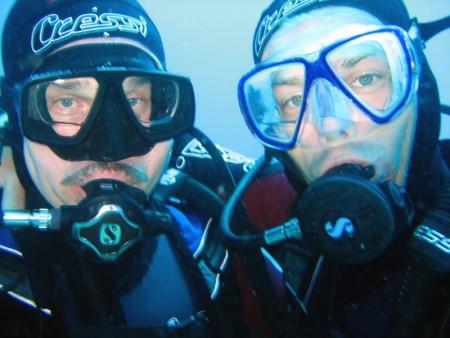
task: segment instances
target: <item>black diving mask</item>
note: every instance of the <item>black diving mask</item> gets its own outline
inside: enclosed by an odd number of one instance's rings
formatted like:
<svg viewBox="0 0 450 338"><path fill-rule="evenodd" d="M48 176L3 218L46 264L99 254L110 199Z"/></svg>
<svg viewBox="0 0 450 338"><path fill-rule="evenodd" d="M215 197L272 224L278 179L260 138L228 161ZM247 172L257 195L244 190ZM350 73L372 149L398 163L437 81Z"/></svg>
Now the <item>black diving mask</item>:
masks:
<svg viewBox="0 0 450 338"><path fill-rule="evenodd" d="M33 141L49 145L57 155L67 160L76 160L117 161L128 157L144 155L158 142L169 139L191 128L193 124L195 107L193 89L189 79L156 69L146 52L131 46L105 45L107 46L86 45L69 48L47 58L21 89L20 104L20 119L23 132L26 137ZM116 62L105 61L105 55L113 55L113 61L123 57L127 61L125 66L115 66ZM65 60L73 60L68 66L64 66ZM89 65L88 69L82 65Z"/></svg>

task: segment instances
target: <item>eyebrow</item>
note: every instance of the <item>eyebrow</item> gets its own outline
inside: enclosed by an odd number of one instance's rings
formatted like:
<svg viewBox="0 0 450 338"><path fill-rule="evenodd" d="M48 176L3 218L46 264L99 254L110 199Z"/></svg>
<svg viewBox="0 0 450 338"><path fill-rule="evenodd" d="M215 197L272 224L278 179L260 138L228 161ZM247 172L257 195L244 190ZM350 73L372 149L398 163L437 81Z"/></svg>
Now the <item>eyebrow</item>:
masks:
<svg viewBox="0 0 450 338"><path fill-rule="evenodd" d="M89 83L88 81L76 80L56 80L49 83L50 86L53 86L58 88L65 89L69 90L90 88Z"/></svg>
<svg viewBox="0 0 450 338"><path fill-rule="evenodd" d="M292 75L290 76L274 75L272 84L274 85L272 86L287 85L299 85L303 84L304 81L300 78L297 76Z"/></svg>
<svg viewBox="0 0 450 338"><path fill-rule="evenodd" d="M350 68L354 66L362 60L369 56L366 55L365 56L361 56L348 59L346 59L341 62L341 66L342 66L345 68Z"/></svg>
<svg viewBox="0 0 450 338"><path fill-rule="evenodd" d="M124 81L123 86L124 90L127 92L129 92L135 89L140 86L147 84L151 85L151 80L145 77L133 77L135 78L130 78L129 81Z"/></svg>
<svg viewBox="0 0 450 338"><path fill-rule="evenodd" d="M380 55L380 53L373 52L368 54L352 57L351 58L342 60L342 62L340 62L340 65L347 69L352 67L363 60L370 57Z"/></svg>

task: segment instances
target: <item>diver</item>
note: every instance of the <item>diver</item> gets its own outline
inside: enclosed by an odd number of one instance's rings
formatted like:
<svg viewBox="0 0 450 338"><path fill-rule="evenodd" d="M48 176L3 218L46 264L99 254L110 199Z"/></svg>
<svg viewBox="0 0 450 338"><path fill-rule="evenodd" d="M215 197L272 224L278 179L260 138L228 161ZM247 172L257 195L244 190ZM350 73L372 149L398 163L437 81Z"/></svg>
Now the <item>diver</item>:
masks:
<svg viewBox="0 0 450 338"><path fill-rule="evenodd" d="M297 1L275 0L263 11L255 31L253 43L254 68L241 78L238 88L240 106L248 127L265 148L265 154L241 181L225 206L221 221L222 230L229 247L244 256L250 250L260 254L265 262L269 285L253 272L249 277L263 307L263 321L276 337L448 337L450 333L449 313L450 231L450 179L449 172L448 143L438 141L441 109L436 83L423 51L427 39L449 26L449 17L430 24L422 24L410 17L403 1L335 0ZM247 217L243 218L234 211L245 206Z"/></svg>
<svg viewBox="0 0 450 338"><path fill-rule="evenodd" d="M169 165L176 140L189 132L205 141L207 137L193 127L195 107L193 88L189 79L169 72L166 68L163 46L158 30L141 5L135 0L94 1L64 0L17 0L8 15L2 36L2 56L5 75L2 81L2 108L8 113L8 123L2 130L2 160L0 172L3 191L0 236L0 332L1 337L233 337L245 336L238 297L227 251L218 239L218 219L224 203L221 196L207 186ZM230 193L233 184L231 176L221 185L219 174L215 179L222 192ZM184 156L174 156L178 166L183 169ZM195 149L206 149L196 143Z"/></svg>

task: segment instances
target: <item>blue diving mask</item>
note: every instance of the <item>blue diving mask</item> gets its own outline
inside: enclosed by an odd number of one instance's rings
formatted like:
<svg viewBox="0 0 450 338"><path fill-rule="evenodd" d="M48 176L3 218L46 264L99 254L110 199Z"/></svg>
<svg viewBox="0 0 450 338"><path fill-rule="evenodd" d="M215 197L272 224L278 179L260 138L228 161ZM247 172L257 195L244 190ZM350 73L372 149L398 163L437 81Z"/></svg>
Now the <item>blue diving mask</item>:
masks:
<svg viewBox="0 0 450 338"><path fill-rule="evenodd" d="M316 146L320 137L339 132L338 128L345 128L349 125L360 123L360 111L376 124L387 123L395 118L409 100L418 85L419 66L414 51L413 43L405 31L393 25L354 36L337 42L322 49L315 60L297 57L275 62L259 64L239 81L238 93L241 109L249 128L262 143L269 147L284 151L296 146L311 148ZM311 133L317 136L311 138Z"/></svg>
<svg viewBox="0 0 450 338"><path fill-rule="evenodd" d="M158 142L170 139L193 126L195 109L193 88L188 78L171 74L158 68L148 55L141 49L132 46L96 44L72 47L49 56L27 81L20 87L20 122L23 133L30 140L48 145L60 157L67 160L89 160L110 162L145 154ZM105 55L112 56L105 61Z"/></svg>

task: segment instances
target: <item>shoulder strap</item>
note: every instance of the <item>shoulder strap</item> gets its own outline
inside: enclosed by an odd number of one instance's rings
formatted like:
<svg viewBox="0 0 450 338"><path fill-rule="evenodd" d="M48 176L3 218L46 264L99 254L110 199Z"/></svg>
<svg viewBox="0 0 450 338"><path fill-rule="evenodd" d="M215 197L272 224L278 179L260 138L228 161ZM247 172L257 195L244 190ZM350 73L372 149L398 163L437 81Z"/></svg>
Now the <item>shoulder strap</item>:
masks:
<svg viewBox="0 0 450 338"><path fill-rule="evenodd" d="M220 275L224 272L228 258L228 253L219 238L217 223L224 203L212 190L189 175L176 169L170 168L163 175L159 183L154 192L153 197L163 203L174 206L183 211L190 213L195 212L207 221L200 243L193 254L198 267L203 274L206 281L209 287L212 300L216 297L219 290L220 282Z"/></svg>

